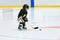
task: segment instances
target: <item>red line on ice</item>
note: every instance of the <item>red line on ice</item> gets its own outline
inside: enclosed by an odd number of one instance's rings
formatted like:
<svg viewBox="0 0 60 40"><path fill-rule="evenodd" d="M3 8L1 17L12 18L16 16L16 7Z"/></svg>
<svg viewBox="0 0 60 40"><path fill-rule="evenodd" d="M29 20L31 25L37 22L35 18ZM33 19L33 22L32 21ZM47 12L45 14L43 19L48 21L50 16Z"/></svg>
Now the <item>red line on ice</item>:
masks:
<svg viewBox="0 0 60 40"><path fill-rule="evenodd" d="M60 28L60 26L46 26L44 27L40 27L43 28Z"/></svg>

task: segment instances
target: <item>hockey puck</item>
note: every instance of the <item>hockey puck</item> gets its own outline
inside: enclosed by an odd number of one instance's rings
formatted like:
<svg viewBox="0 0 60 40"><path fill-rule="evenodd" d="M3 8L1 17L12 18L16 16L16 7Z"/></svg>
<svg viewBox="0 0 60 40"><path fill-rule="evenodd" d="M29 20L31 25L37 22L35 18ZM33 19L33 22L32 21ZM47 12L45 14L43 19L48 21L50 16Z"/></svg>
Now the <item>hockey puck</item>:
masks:
<svg viewBox="0 0 60 40"><path fill-rule="evenodd" d="M38 29L41 31L43 29Z"/></svg>

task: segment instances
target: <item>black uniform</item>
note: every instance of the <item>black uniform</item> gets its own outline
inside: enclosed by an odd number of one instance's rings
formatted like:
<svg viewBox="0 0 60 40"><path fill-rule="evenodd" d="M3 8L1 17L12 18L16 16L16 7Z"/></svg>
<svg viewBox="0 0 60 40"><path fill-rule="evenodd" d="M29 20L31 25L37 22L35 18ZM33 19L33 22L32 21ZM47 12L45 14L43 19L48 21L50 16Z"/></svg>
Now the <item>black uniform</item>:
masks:
<svg viewBox="0 0 60 40"><path fill-rule="evenodd" d="M20 24L22 24L24 26L21 28L26 29L26 27L25 27L25 22L27 22L29 20L27 19L27 10L26 9L29 9L29 6L26 4L23 5L23 9L21 9L21 11L19 12L19 14L18 14L18 18L22 16L23 21L24 20L24 22L20 22ZM21 27L21 25L19 25L18 29L21 29L20 27ZM24 16L25 14L26 16ZM24 16L24 17L23 16Z"/></svg>
<svg viewBox="0 0 60 40"><path fill-rule="evenodd" d="M21 22L19 23L23 25L23 28L25 28L25 22L27 22L28 21L27 16L27 11L25 9L21 9L21 10L18 15L18 19L21 15L23 17L21 18L25 21L23 22ZM21 26L20 24L18 28L22 27ZM26 14L26 16L24 18L23 16Z"/></svg>
<svg viewBox="0 0 60 40"><path fill-rule="evenodd" d="M25 16L23 15L28 13L27 12L25 9L21 9L21 10L18 15L18 19L20 16Z"/></svg>

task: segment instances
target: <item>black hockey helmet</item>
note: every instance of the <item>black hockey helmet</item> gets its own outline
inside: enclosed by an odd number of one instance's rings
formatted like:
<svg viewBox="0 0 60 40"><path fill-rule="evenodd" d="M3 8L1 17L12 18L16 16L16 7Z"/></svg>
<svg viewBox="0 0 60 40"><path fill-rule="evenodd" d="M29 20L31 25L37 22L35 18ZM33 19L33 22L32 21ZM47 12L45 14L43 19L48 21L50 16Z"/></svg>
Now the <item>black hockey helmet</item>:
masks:
<svg viewBox="0 0 60 40"><path fill-rule="evenodd" d="M26 4L24 4L23 7L23 9L27 9L25 8L29 9L29 6Z"/></svg>

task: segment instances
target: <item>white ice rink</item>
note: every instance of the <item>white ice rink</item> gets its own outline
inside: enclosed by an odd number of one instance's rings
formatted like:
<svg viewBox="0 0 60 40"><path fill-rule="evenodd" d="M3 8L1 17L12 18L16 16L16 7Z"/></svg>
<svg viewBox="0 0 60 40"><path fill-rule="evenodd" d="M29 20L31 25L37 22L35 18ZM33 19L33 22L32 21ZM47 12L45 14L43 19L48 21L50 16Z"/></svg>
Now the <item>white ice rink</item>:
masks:
<svg viewBox="0 0 60 40"><path fill-rule="evenodd" d="M51 9L47 8L48 9L44 8L41 8L37 9L39 8L33 9L34 8L28 10L28 16L26 17L30 20L26 23L26 27L29 29L31 29L31 27L33 27L37 26L41 28L42 30L41 31L37 30L28 30L30 31L26 30L20 31L16 28L18 28L17 16L19 12L20 9L12 9L14 10L10 9L0 9L0 40L60 40L60 9L56 8L55 9L49 8ZM2 10L3 10L3 11L2 12Z"/></svg>

